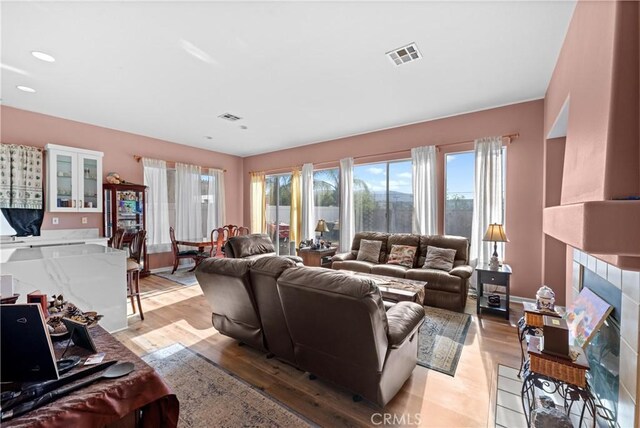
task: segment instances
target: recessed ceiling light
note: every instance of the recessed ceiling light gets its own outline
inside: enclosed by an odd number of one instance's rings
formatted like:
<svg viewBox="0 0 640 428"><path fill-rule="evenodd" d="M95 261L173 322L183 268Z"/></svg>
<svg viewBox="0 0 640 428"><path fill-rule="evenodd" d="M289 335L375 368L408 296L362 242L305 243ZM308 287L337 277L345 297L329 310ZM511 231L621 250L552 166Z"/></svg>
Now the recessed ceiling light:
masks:
<svg viewBox="0 0 640 428"><path fill-rule="evenodd" d="M35 93L36 91L36 90L30 87L25 86L21 85L17 85L19 86L16 86L19 90L30 93Z"/></svg>
<svg viewBox="0 0 640 428"><path fill-rule="evenodd" d="M52 56L43 52L37 51L32 51L31 54L36 58L43 61L48 62L55 62L55 58Z"/></svg>
<svg viewBox="0 0 640 428"><path fill-rule="evenodd" d="M413 61L417 60L422 58L415 42L410 44L402 47L391 51L386 53L390 60L397 66Z"/></svg>

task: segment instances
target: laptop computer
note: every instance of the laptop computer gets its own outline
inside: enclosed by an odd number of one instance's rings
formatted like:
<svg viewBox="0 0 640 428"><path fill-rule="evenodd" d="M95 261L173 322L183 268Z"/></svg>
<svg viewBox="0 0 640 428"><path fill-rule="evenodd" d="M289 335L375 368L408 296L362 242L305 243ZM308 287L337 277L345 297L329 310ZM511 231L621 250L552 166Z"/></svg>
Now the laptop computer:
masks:
<svg viewBox="0 0 640 428"><path fill-rule="evenodd" d="M35 382L58 379L59 375L52 344L40 304L7 304L0 306L0 369L2 376L1 382Z"/></svg>

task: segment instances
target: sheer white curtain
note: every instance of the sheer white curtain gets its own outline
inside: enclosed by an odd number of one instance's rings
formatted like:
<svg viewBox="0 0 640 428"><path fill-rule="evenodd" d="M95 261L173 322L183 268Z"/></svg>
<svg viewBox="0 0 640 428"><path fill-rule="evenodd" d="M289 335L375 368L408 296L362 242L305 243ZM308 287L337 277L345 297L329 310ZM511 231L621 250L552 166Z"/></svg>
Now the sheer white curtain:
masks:
<svg viewBox="0 0 640 428"><path fill-rule="evenodd" d="M412 157L413 203L414 201L413 218L413 234L426 234L433 235L437 233L437 199L436 176L436 147L432 145L430 146L418 147L411 150Z"/></svg>
<svg viewBox="0 0 640 428"><path fill-rule="evenodd" d="M488 137L475 140L475 188L470 256L471 262L479 264L488 263L492 253L492 243L482 241L488 226L492 223L504 224L503 219L504 208L503 191L503 164L502 137ZM498 253L503 254L503 250Z"/></svg>
<svg viewBox="0 0 640 428"><path fill-rule="evenodd" d="M201 239L209 233L202 230L202 194L201 169L199 166L176 163L176 225L175 230L177 240L192 240Z"/></svg>
<svg viewBox="0 0 640 428"><path fill-rule="evenodd" d="M302 165L302 228L301 226L302 234L301 239L305 240L314 238L315 232L315 222L314 199L314 175L313 164L309 163Z"/></svg>
<svg viewBox="0 0 640 428"><path fill-rule="evenodd" d="M146 211L147 249L148 253L153 253L170 251L169 220L168 187L166 161L144 158L142 160L144 171L144 183L147 188L146 205Z"/></svg>
<svg viewBox="0 0 640 428"><path fill-rule="evenodd" d="M345 252L350 250L354 235L355 224L353 190L353 158L340 159L340 220L339 224L340 228L340 251Z"/></svg>
<svg viewBox="0 0 640 428"><path fill-rule="evenodd" d="M225 226L225 199L224 176L224 171L217 169L208 169L207 176L207 180L208 184L206 200L207 200L206 221L206 229L204 232L204 236L210 236L211 230Z"/></svg>

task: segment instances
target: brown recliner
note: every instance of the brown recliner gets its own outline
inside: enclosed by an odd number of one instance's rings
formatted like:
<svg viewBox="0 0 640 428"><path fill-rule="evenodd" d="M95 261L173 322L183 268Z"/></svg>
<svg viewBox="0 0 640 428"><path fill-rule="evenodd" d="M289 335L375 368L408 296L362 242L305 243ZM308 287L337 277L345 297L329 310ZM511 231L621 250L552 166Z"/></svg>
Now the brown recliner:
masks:
<svg viewBox="0 0 640 428"><path fill-rule="evenodd" d="M450 310L463 311L466 303L469 279L473 272L473 268L468 264L469 243L467 238L457 236L445 235L392 234L377 232L357 232L354 237L350 252L335 255L332 259L332 269L349 270L358 272L424 281L426 285L424 304ZM456 250L453 267L450 271L446 271L434 269L422 269L429 246L452 249ZM389 253L394 245L408 245L418 247L412 268L397 265L387 264ZM382 242L378 263L356 260L362 239Z"/></svg>
<svg viewBox="0 0 640 428"><path fill-rule="evenodd" d="M277 280L284 271L296 266L295 262L290 259L281 257L263 257L254 261L250 268L251 287L254 295L268 350L279 358L295 365L295 358L293 345L286 322L277 288Z"/></svg>
<svg viewBox="0 0 640 428"><path fill-rule="evenodd" d="M249 269L254 260L237 259L207 258L197 267L195 275L212 310L212 318L213 326L221 333L236 339L257 349L266 350L262 326L258 313L257 306L251 286Z"/></svg>
<svg viewBox="0 0 640 428"><path fill-rule="evenodd" d="M417 363L418 330L424 319L424 310L420 305L412 302L401 302L392 307L386 313L380 292L372 280L321 268L296 267L286 270L277 281L277 285L288 328L294 345L296 364L302 369L340 385L382 407L393 398L411 374Z"/></svg>
<svg viewBox="0 0 640 428"><path fill-rule="evenodd" d="M259 259L263 257L276 256L276 249L269 235L265 234L248 234L250 235L233 236L229 238L224 246L224 251L225 257L230 258ZM302 258L293 255L284 257L291 259L297 263L302 263Z"/></svg>

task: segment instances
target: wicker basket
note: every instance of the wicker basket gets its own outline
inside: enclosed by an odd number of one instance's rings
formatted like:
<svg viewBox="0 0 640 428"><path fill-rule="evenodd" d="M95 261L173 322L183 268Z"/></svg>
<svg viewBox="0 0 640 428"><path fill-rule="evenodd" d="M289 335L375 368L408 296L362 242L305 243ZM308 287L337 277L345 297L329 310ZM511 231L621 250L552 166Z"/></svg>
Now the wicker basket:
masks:
<svg viewBox="0 0 640 428"><path fill-rule="evenodd" d="M586 388L586 369L575 367L561 362L539 357L539 356L530 353L530 368L533 372L551 377L582 388Z"/></svg>
<svg viewBox="0 0 640 428"><path fill-rule="evenodd" d="M536 327L542 328L544 326L543 319L544 314L539 314L530 312L526 312L524 313L525 319L525 323L527 326Z"/></svg>

